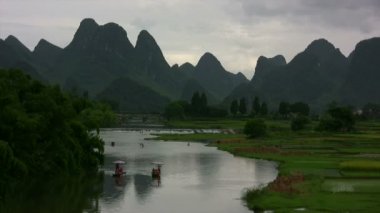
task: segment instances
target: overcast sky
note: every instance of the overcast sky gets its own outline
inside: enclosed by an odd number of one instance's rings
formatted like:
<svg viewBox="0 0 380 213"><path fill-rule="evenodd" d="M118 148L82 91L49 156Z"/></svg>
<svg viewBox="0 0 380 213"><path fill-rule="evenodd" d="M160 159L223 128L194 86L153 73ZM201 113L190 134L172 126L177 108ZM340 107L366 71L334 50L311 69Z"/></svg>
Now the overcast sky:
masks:
<svg viewBox="0 0 380 213"><path fill-rule="evenodd" d="M33 50L39 39L43 38L61 47L65 47L71 40L82 19L89 17L93 18L100 24L111 22L117 23L125 29L131 42L135 44L138 33L143 29L148 30L154 37L160 46L166 58L170 64L189 62L196 64L200 56L207 51L213 53L222 63L227 70L235 73L239 71L243 72L248 78L252 77L257 58L261 55L272 57L278 54L283 54L288 61L305 48L311 41L320 38L325 38L331 42L347 56L354 48L356 43L361 40L380 35L380 0L0 0L0 38L4 39L10 34L14 35L29 48Z"/></svg>

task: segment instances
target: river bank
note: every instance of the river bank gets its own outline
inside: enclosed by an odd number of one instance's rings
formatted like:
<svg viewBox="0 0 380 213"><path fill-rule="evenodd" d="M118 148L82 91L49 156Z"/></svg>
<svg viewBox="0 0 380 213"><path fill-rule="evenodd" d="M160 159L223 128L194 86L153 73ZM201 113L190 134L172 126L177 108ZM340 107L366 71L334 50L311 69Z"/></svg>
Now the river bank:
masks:
<svg viewBox="0 0 380 213"><path fill-rule="evenodd" d="M378 201L380 197L380 122L358 122L356 133L326 133L313 131L315 123L310 125L307 130L299 132L291 132L289 121L268 121L269 132L267 136L259 139L247 139L244 135L238 134L199 134L173 135L167 134L161 135L156 139L186 141L210 141L210 145L238 156L271 160L280 162L278 178L263 189L259 187L251 190L244 196L248 207L255 210L273 210L277 212L297 212L301 210L305 212L378 212L380 208ZM210 123L217 123L222 127L229 127L230 122L219 121L215 122L199 121L195 123L199 129L205 123L204 127L210 127ZM245 121L233 121L235 129L238 133ZM181 126L190 126L195 124L180 122Z"/></svg>

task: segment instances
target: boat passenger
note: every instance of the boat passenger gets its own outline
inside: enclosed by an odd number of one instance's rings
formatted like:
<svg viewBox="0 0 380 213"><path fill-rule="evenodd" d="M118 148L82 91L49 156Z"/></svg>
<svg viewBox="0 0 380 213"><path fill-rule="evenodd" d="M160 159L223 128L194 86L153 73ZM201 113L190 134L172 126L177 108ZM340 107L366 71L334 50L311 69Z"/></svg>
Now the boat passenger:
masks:
<svg viewBox="0 0 380 213"><path fill-rule="evenodd" d="M123 168L118 164L116 164L115 173L115 175L119 176L123 175Z"/></svg>

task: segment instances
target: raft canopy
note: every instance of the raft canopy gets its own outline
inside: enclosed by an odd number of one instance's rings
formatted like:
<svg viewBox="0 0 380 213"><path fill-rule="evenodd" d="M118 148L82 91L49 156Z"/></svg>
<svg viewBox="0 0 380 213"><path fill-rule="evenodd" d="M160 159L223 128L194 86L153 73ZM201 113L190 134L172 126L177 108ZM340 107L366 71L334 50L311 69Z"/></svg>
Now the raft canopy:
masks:
<svg viewBox="0 0 380 213"><path fill-rule="evenodd" d="M156 165L160 165L160 166L164 164L163 162L152 162L152 164Z"/></svg>

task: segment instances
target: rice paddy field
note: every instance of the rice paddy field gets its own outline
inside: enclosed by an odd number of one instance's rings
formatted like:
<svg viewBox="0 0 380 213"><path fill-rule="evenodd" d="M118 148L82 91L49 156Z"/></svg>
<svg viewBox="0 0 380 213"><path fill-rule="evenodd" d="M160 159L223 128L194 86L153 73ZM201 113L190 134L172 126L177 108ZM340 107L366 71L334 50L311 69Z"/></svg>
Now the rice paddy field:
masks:
<svg viewBox="0 0 380 213"><path fill-rule="evenodd" d="M290 130L290 121L281 121L267 120L268 132L266 136L258 139L248 139L241 132L246 120L237 120L193 121L181 121L177 123L172 123L173 126L187 128L210 128L233 129L235 133L171 135L159 135L157 139L168 140L193 141L206 141L222 150L240 156L270 160L278 162L279 177L267 186L249 190L244 197L248 207L258 212L264 211L285 212L380 212L380 122L374 121L365 121L357 122L356 131L349 133L340 133L318 132L313 130L317 123L313 121L304 131L294 132Z"/></svg>

